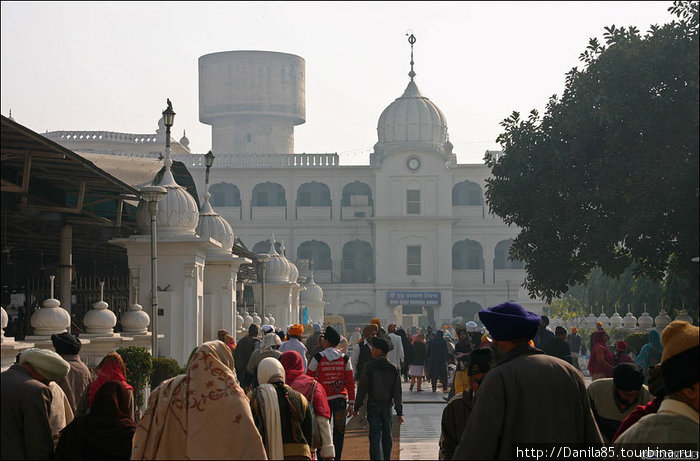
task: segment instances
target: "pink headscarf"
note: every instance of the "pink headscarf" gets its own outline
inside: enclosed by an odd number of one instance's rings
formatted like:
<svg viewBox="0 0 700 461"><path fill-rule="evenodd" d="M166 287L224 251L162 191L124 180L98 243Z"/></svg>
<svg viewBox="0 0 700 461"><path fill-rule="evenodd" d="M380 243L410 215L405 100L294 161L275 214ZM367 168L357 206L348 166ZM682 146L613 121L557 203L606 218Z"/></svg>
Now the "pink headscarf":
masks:
<svg viewBox="0 0 700 461"><path fill-rule="evenodd" d="M304 369L301 356L297 351L292 350L283 352L279 359L285 370L286 378L285 383L308 398L313 382L317 383L315 392L313 398L313 404L315 412L318 416L324 417L330 419L331 413L328 402L326 393L322 385L313 378L304 374Z"/></svg>

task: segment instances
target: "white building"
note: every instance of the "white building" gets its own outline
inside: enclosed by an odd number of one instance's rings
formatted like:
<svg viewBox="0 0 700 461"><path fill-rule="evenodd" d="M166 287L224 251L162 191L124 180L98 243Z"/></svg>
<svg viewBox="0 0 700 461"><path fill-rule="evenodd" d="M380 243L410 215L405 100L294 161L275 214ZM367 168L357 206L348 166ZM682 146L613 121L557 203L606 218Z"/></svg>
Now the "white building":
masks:
<svg viewBox="0 0 700 461"><path fill-rule="evenodd" d="M268 252L271 233L286 247L286 257L296 262L303 277L313 270L315 281L322 286L327 304L326 313L343 315L349 327L364 325L373 317L405 326L450 323L455 315L471 320L479 309L511 299L528 305L529 310L539 311L543 303L529 300L521 285L526 275L521 262L508 260L509 246L519 231L488 212L483 193L489 168L482 164L458 164L449 139L446 118L437 105L421 94L414 79L413 61L406 90L379 116L376 141L369 165L341 166L337 154L294 154L293 127L305 121L304 59L294 55L257 51L233 51L200 57L200 121L212 125L212 145L216 160L210 172L211 206L230 223L237 236L255 253ZM202 155L176 154L172 158L186 163L200 194L204 193L205 168ZM149 157L157 154L135 151L126 155ZM62 144L60 137L47 136ZM80 152L88 149L69 145Z"/></svg>

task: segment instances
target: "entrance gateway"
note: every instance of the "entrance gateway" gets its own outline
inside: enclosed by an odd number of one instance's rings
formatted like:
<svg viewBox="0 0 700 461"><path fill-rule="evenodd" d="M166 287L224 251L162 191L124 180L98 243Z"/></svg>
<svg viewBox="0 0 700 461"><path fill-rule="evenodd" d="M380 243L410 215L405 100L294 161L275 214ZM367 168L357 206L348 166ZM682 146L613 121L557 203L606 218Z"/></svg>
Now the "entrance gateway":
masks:
<svg viewBox="0 0 700 461"><path fill-rule="evenodd" d="M437 326L435 320L437 311L439 310L441 303L441 292L423 291L387 291L387 304L391 306L395 306L394 311L397 324L405 328L418 327L416 328L431 326L435 329Z"/></svg>

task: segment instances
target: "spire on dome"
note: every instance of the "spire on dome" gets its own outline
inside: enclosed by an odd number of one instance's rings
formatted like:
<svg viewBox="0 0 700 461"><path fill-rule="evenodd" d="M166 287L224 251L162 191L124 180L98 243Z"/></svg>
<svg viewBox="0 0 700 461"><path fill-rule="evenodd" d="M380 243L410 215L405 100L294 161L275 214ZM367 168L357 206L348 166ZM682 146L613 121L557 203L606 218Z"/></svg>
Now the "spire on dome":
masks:
<svg viewBox="0 0 700 461"><path fill-rule="evenodd" d="M415 36L411 33L408 39L408 41L411 46L411 62L410 60L411 69L408 75L411 79L412 83L416 74L413 67L414 66L413 51L413 45L415 44L416 40Z"/></svg>
<svg viewBox="0 0 700 461"><path fill-rule="evenodd" d="M9 110L9 114L8 118L13 121L14 121L14 118L12 116L12 112L10 108Z"/></svg>

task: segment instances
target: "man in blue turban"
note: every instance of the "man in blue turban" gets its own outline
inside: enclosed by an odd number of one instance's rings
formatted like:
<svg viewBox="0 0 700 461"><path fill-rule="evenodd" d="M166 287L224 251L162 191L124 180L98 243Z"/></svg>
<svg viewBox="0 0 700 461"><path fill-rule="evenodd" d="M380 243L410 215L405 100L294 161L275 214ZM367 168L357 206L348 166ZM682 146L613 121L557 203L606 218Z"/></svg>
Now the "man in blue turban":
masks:
<svg viewBox="0 0 700 461"><path fill-rule="evenodd" d="M548 355L530 345L530 340L536 335L540 320L540 316L525 309L519 304L507 302L480 311L479 316L494 341L493 348L498 363L484 378L479 388L479 396L476 400L460 442L454 453L453 459L510 459L516 457L516 447L539 442L543 444L560 443L581 444L604 443L592 413L584 380L580 372L569 363Z"/></svg>

